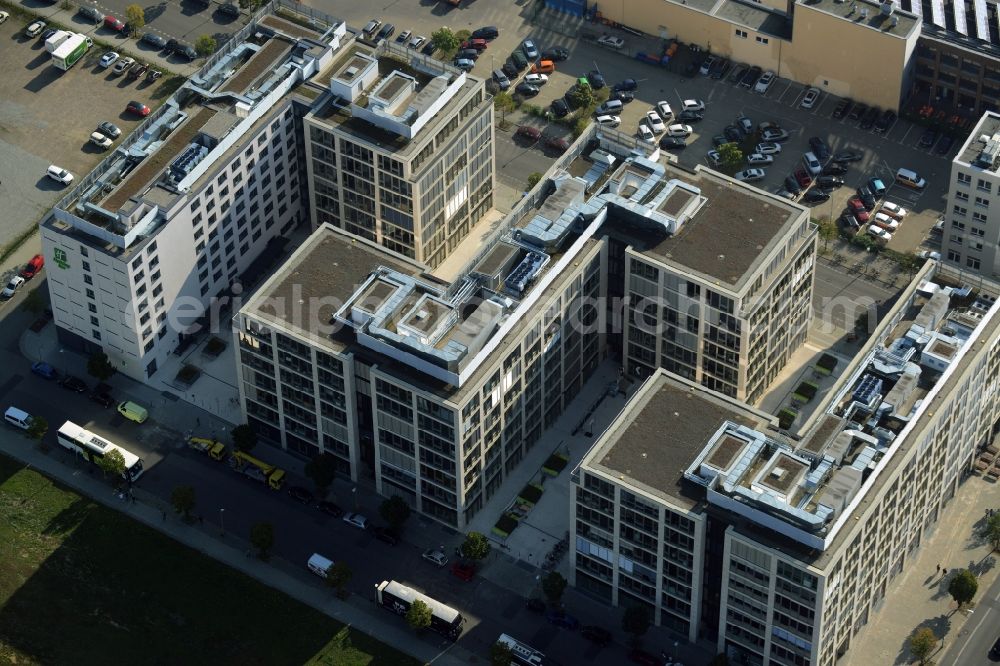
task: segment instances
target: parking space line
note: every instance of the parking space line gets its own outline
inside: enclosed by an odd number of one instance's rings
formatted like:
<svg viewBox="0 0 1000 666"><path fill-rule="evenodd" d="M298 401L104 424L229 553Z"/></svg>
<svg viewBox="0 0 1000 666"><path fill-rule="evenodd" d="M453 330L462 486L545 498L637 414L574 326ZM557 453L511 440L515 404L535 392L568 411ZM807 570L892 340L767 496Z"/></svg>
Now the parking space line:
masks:
<svg viewBox="0 0 1000 666"><path fill-rule="evenodd" d="M778 100L779 103L785 103L785 98L789 90L792 90L795 86L790 82L789 86ZM799 95L801 94L802 90L797 90L794 93L793 102L798 99ZM794 104L791 105L794 106Z"/></svg>

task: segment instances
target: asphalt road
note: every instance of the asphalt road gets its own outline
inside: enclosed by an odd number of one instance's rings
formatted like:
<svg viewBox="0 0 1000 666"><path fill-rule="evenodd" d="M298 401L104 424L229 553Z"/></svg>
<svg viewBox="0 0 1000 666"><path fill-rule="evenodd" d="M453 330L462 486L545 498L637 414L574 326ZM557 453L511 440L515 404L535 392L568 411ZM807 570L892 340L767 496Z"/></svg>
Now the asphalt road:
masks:
<svg viewBox="0 0 1000 666"><path fill-rule="evenodd" d="M967 621L957 640L946 646L943 655L934 657L940 666L985 666L997 663L1000 659L991 659L988 655L994 642L1000 641L1000 587L1000 579L997 579L991 587L980 595L972 615Z"/></svg>
<svg viewBox="0 0 1000 666"><path fill-rule="evenodd" d="M207 7L200 4L183 0L169 0L142 6L145 12L146 30L153 30L168 38L173 38L192 44L201 35L214 35L220 42L224 40L224 36L237 31L244 25L248 16L245 12L239 20L223 16L216 11L222 3L214 2ZM107 15L113 15L123 20L126 7L133 3L128 0L101 0L97 2L78 3L95 6ZM24 5L43 7L50 6L28 0Z"/></svg>

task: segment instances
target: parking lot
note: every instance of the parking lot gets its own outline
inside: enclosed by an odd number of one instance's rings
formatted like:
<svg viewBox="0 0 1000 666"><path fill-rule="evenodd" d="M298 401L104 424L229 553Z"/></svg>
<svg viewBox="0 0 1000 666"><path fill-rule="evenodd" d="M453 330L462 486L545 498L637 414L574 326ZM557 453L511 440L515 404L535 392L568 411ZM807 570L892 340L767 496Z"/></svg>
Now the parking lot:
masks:
<svg viewBox="0 0 1000 666"><path fill-rule="evenodd" d="M100 121L111 121L127 136L141 119L125 112L128 101L136 100L153 107L162 101L165 77L155 82L112 76L109 70L96 66L103 52L95 45L75 66L65 72L53 66L42 40L25 38L22 24L10 19L0 27L0 40L4 45L0 52L0 130L0 197L4 204L4 216L0 231L0 245L4 245L35 224L67 188L45 176L47 167L54 163L79 177L88 172L107 154L88 140Z"/></svg>

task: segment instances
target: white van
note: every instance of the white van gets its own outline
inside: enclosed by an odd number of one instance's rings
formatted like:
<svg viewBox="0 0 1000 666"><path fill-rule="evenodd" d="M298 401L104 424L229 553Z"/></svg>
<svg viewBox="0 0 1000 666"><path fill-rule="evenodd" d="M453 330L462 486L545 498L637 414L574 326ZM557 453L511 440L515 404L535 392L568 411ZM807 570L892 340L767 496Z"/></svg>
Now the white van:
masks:
<svg viewBox="0 0 1000 666"><path fill-rule="evenodd" d="M896 174L896 181L903 185L917 189L923 189L927 182L915 172L908 169L900 168Z"/></svg>
<svg viewBox="0 0 1000 666"><path fill-rule="evenodd" d="M21 429L26 430L29 428L31 419L32 417L27 413L11 405L5 412L5 419L7 423Z"/></svg>
<svg viewBox="0 0 1000 666"><path fill-rule="evenodd" d="M333 565L333 561L315 552L309 559L306 566L315 574L325 579L329 570Z"/></svg>

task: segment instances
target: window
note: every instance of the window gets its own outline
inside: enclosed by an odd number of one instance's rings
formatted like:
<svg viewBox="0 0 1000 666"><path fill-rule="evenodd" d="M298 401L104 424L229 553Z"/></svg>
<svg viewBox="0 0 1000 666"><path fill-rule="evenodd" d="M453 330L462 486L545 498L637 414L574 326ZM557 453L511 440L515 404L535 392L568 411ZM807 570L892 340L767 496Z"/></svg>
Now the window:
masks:
<svg viewBox="0 0 1000 666"><path fill-rule="evenodd" d="M738 29L736 29L736 37L744 39L748 38L748 33L745 31Z"/></svg>
<svg viewBox="0 0 1000 666"><path fill-rule="evenodd" d="M961 254L959 252L952 250L948 250L947 257L948 261L955 262L959 262L961 258Z"/></svg>
<svg viewBox="0 0 1000 666"><path fill-rule="evenodd" d="M96 340L101 340L101 335L99 331L95 329L95 330L92 331L92 337Z"/></svg>
<svg viewBox="0 0 1000 666"><path fill-rule="evenodd" d="M960 201L965 202L969 201L969 194L966 192L956 191L955 196L956 200Z"/></svg>
<svg viewBox="0 0 1000 666"><path fill-rule="evenodd" d="M86 289L86 294L88 298L93 299L95 298L95 292L91 289Z"/></svg>
<svg viewBox="0 0 1000 666"><path fill-rule="evenodd" d="M970 228L970 233L975 236L981 237L985 237L985 229L978 227L974 226Z"/></svg>
<svg viewBox="0 0 1000 666"><path fill-rule="evenodd" d="M973 212L973 220L978 222L987 223L987 214L979 212Z"/></svg>
<svg viewBox="0 0 1000 666"><path fill-rule="evenodd" d="M977 258L967 257L966 262L967 267L977 270L980 268L980 260Z"/></svg>
<svg viewBox="0 0 1000 666"><path fill-rule="evenodd" d="M989 207L989 200L984 197L979 197L977 196L975 200L975 205L982 207Z"/></svg>
<svg viewBox="0 0 1000 666"><path fill-rule="evenodd" d="M967 209L961 206L955 205L953 209L953 214L963 217L967 215Z"/></svg>
<svg viewBox="0 0 1000 666"><path fill-rule="evenodd" d="M97 308L95 304L91 303L89 305L88 303L88 308L91 313L97 313Z"/></svg>
<svg viewBox="0 0 1000 666"><path fill-rule="evenodd" d="M99 326L99 321L97 317L91 315L90 320L92 325L95 326Z"/></svg>
<svg viewBox="0 0 1000 666"><path fill-rule="evenodd" d="M970 250L978 252L981 252L983 248L983 243L976 241L970 241L968 245Z"/></svg>
<svg viewBox="0 0 1000 666"><path fill-rule="evenodd" d="M756 36L756 41L761 44L765 44L765 45L769 43L769 39L760 36Z"/></svg>
<svg viewBox="0 0 1000 666"><path fill-rule="evenodd" d="M957 182L962 185L971 185L971 175L959 172L957 175Z"/></svg>
<svg viewBox="0 0 1000 666"><path fill-rule="evenodd" d="M85 284L92 285L93 283L92 277L88 275L84 275L84 280Z"/></svg>
<svg viewBox="0 0 1000 666"><path fill-rule="evenodd" d="M954 244L961 245L963 244L964 238L960 235L956 235L952 234L950 238L950 242Z"/></svg>
<svg viewBox="0 0 1000 666"><path fill-rule="evenodd" d="M84 261L83 263L82 261L82 269L89 272L91 269L89 262Z"/></svg>
<svg viewBox="0 0 1000 666"><path fill-rule="evenodd" d="M988 182L982 179L977 179L977 189L981 191L991 192L991 183Z"/></svg>

